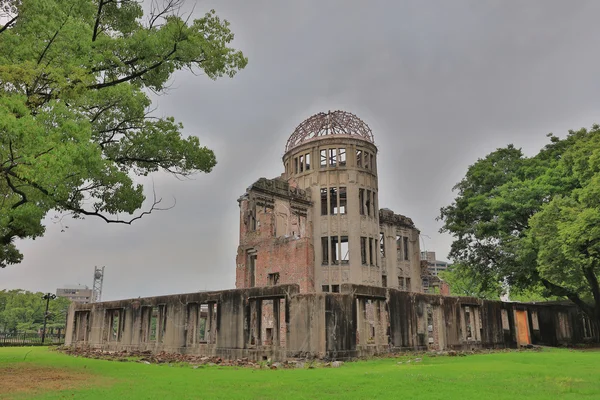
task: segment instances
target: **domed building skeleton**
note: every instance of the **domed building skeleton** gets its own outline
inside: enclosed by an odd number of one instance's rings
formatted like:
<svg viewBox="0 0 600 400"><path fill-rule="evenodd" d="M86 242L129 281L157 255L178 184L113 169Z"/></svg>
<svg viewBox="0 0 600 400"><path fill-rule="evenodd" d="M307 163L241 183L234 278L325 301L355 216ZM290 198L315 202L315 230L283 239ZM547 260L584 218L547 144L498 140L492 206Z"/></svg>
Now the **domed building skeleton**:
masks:
<svg viewBox="0 0 600 400"><path fill-rule="evenodd" d="M240 241L237 257L236 288L243 288L278 284L299 283L302 292L340 292L340 284L347 283L396 288L409 291L422 291L419 242L419 232L409 218L394 214L391 210L378 208L377 149L371 129L361 119L343 110L316 114L303 122L296 128L287 141L283 158L285 171L280 177L270 180L262 178L252 185L240 199Z"/></svg>

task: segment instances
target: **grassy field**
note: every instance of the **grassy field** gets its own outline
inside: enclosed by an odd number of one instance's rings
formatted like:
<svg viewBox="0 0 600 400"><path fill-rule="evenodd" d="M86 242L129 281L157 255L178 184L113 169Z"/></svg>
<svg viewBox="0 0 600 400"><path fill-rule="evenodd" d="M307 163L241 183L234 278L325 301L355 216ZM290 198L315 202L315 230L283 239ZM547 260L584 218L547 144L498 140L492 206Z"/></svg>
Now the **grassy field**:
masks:
<svg viewBox="0 0 600 400"><path fill-rule="evenodd" d="M43 348L0 348L0 399L38 398L49 399L71 398L82 399L314 399L341 398L374 399L390 398L423 399L511 399L600 399L600 352L547 349L540 352L509 352L473 355L465 357L424 357L421 363L406 363L407 357L346 363L339 368L295 369L278 370L209 366L194 368L188 365L151 365L135 362L123 362L99 360L68 356Z"/></svg>

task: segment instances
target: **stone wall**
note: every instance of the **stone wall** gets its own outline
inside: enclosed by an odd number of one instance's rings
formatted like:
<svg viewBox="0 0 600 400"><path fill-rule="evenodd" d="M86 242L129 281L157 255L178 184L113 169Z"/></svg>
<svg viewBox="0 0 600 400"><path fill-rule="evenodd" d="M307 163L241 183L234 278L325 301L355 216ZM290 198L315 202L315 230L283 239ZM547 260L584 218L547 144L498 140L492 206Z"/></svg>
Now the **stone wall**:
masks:
<svg viewBox="0 0 600 400"><path fill-rule="evenodd" d="M67 322L66 345L90 347L107 351L122 350L145 350L237 358L285 360L290 357L310 357L343 359L406 350L437 350L515 347L529 344L554 346L599 341L598 329L572 305L553 303L526 304L484 300L465 297L449 297L416 293L370 286L343 284L340 293L300 293L300 286L293 284L202 293L194 293L87 304L71 304Z"/></svg>

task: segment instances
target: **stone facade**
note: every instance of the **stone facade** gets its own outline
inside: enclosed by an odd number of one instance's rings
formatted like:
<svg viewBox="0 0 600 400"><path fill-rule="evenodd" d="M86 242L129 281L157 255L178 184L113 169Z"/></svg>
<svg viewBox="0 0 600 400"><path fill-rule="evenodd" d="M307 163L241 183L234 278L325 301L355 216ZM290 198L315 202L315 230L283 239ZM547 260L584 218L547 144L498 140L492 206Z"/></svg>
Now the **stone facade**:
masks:
<svg viewBox="0 0 600 400"><path fill-rule="evenodd" d="M234 359L241 358L282 360L299 357L344 359L407 350L464 350L511 347L533 344L553 346L598 341L598 328L571 304L528 304L493 301L464 297L447 297L360 285L343 284L339 293L301 293L299 285L282 285L155 297L86 304L71 304L67 324L66 345L88 347L110 351L135 350L161 351L212 356ZM271 319L265 321L262 314L266 308L270 310Z"/></svg>

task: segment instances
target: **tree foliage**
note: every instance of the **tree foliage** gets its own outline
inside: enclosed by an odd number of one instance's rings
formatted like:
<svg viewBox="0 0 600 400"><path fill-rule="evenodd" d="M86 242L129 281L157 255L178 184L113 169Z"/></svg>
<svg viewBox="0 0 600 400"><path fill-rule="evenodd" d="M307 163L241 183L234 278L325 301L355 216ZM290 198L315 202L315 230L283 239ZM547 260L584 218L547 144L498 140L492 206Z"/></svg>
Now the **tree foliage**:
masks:
<svg viewBox="0 0 600 400"><path fill-rule="evenodd" d="M470 166L465 177L454 188L459 193L452 204L441 209L440 217L444 223L442 230L455 235L450 256L474 277L481 290L485 291L506 285L518 292L566 298L571 300L596 321L600 320L600 293L598 285L600 270L600 128L596 125L589 130L570 131L564 140L549 134L550 143L533 157L526 157L521 150L511 145L497 150Z"/></svg>
<svg viewBox="0 0 600 400"><path fill-rule="evenodd" d="M200 19L190 21L177 14L182 0L166 0L162 6L153 2L152 9L145 17L140 2L129 0L0 0L0 38L0 266L21 262L22 256L13 242L17 238L36 238L44 234L43 219L50 210L69 213L75 217L96 216L108 222L129 223L158 208L160 200L155 198L151 209L140 212L145 198L142 185L135 182L135 176L144 176L162 169L178 176L211 171L216 163L215 153L201 145L196 135L184 137L181 124L170 117L153 117L149 92L164 92L173 73L179 70L199 71L210 78L231 77L248 63L243 54L229 46L234 37L227 21L221 20L213 10ZM123 213L130 219L118 218Z"/></svg>
<svg viewBox="0 0 600 400"><path fill-rule="evenodd" d="M35 293L19 289L14 290L0 290L0 332L39 331L43 326L44 316L46 304L46 300L42 299L43 293L39 292ZM47 328L64 328L66 319L67 311L70 304L69 299L59 297L54 300L50 300L49 304L47 324Z"/></svg>

